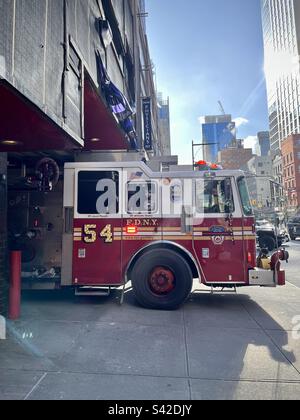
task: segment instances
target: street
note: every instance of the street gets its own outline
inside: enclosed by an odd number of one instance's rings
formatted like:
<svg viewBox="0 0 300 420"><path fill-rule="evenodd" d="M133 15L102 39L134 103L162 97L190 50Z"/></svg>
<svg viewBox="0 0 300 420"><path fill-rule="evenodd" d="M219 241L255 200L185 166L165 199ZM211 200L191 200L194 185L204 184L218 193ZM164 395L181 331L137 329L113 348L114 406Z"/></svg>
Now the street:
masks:
<svg viewBox="0 0 300 420"><path fill-rule="evenodd" d="M147 311L137 306L131 292L127 293L124 305L120 308L118 292L108 298L74 298L71 292L44 292L25 294L23 304L21 321L9 324L8 340L0 342L0 399L48 399L149 400L250 399L300 399L300 347L299 330L292 332L296 322L295 317L300 315L300 280L298 270L300 258L300 241L289 244L291 259L288 269L289 282L286 287L274 289L248 288L240 289L236 295L230 292L212 295L208 292L194 294L184 307L174 312Z"/></svg>
<svg viewBox="0 0 300 420"><path fill-rule="evenodd" d="M287 272L288 272L288 281L290 282L299 288L300 288L300 277L299 273L300 259L300 240L296 241L293 241L288 244L287 244L286 248L290 254L290 260Z"/></svg>

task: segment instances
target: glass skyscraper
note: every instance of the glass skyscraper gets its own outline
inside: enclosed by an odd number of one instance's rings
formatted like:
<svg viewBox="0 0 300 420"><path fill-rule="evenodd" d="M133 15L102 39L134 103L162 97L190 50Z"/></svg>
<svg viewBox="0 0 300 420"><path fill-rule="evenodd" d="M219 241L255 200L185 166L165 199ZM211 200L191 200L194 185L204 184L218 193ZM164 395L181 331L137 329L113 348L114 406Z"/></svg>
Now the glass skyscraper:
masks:
<svg viewBox="0 0 300 420"><path fill-rule="evenodd" d="M264 37L265 57L265 68L268 96L269 115L270 125L270 136L271 150L273 157L280 153L282 141L292 134L300 133L300 62L299 58L300 34L300 0L261 0L262 4L262 17Z"/></svg>
<svg viewBox="0 0 300 420"><path fill-rule="evenodd" d="M203 154L205 160L212 162L217 162L219 152L229 147L236 138L236 124L232 120L232 115L220 115L218 116L205 116L202 126Z"/></svg>

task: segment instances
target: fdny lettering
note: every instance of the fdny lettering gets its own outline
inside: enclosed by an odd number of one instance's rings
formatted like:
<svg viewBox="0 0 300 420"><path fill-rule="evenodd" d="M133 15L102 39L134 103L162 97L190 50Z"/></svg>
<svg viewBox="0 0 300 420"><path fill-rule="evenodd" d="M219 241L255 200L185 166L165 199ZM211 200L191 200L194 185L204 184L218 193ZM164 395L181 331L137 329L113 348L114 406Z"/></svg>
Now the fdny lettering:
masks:
<svg viewBox="0 0 300 420"><path fill-rule="evenodd" d="M127 222L127 226L146 227L158 227L159 225L159 223L157 219L128 219Z"/></svg>

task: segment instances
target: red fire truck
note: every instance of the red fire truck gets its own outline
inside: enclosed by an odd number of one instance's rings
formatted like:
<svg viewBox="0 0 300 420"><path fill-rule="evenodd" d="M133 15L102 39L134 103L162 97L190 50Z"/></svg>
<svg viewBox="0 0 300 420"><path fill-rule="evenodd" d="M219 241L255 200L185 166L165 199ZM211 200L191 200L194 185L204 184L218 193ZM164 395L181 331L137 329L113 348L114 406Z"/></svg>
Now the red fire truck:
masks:
<svg viewBox="0 0 300 420"><path fill-rule="evenodd" d="M199 164L202 170L183 172L152 172L144 162L120 162L65 163L64 175L54 188L44 191L15 188L9 192L9 224L14 243L23 250L22 280L24 287L34 289L74 287L78 293L91 292L95 294L98 290L124 287L130 280L136 297L140 304L148 308L173 309L182 304L191 293L194 279L199 279L201 284L214 288L234 288L244 286L259 286L272 287L285 284L285 275L280 262L289 256L282 250L278 250L270 259L263 253L257 261L255 222L243 171L222 171L215 165Z"/></svg>

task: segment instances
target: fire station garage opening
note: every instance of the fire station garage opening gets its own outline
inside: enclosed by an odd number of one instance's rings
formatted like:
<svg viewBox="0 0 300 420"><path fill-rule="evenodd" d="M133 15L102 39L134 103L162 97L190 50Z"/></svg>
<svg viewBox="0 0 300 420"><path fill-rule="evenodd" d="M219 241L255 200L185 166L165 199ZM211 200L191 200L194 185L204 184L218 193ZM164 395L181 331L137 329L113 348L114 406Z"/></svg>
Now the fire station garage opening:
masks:
<svg viewBox="0 0 300 420"><path fill-rule="evenodd" d="M59 286L60 279L62 246L63 222L62 212L63 204L63 181L62 177L64 162L70 158L66 152L53 153L20 153L15 152L9 154L8 177L8 244L9 250L22 251L22 289L54 289Z"/></svg>

